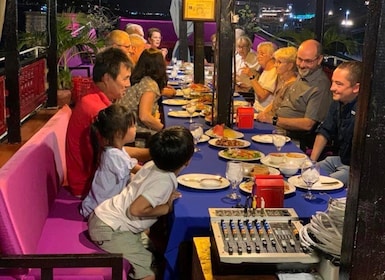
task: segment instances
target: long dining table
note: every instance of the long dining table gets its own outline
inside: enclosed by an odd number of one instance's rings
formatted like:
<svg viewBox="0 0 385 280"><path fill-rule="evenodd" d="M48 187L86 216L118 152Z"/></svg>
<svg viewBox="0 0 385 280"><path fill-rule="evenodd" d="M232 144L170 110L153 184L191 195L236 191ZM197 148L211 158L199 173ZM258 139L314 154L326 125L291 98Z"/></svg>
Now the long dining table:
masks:
<svg viewBox="0 0 385 280"><path fill-rule="evenodd" d="M192 241L193 237L204 236L210 236L210 220L208 208L222 208L235 207L246 203L247 193L240 192L241 200L237 202L231 201L225 196L230 192L230 188L224 188L216 190L206 190L190 188L179 184L178 188L182 195L180 199L176 200L174 206L174 210L169 219L169 238L165 253L165 257L167 262L164 279L179 279L177 262L180 244ZM310 201L303 198L304 190L297 188L295 192L285 196L284 203L284 208L294 208L300 219L306 222L318 211L325 211L328 206L328 202L330 198L338 198L346 196L346 189L342 188L324 193L317 192L317 199ZM190 163L186 168L182 170L180 175L192 173L199 173L219 175L225 177L226 164L227 160L218 156L219 149L208 144L208 142L203 142L198 144L200 151L194 153ZM276 151L274 144L268 144L256 142L251 139L254 135L271 133L273 129L273 125L254 121L254 128L246 130L238 130L244 134L244 139L252 143L248 149L258 150L265 155ZM171 105L163 104L165 128L176 125L181 125L189 128L189 118L170 117L168 112L183 110L182 106ZM283 146L281 152L302 152L295 144L290 141ZM193 121L202 124L205 131L211 128L205 121L202 116L193 117Z"/></svg>

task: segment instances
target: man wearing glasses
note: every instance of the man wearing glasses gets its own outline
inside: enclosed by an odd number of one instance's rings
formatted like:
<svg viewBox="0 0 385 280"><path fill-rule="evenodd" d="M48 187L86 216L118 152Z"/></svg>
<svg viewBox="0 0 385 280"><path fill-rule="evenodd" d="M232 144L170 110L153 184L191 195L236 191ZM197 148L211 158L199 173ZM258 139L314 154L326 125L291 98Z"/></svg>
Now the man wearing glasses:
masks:
<svg viewBox="0 0 385 280"><path fill-rule="evenodd" d="M302 42L298 49L297 53L296 64L300 78L304 81L311 87L316 89L321 93L322 97L318 111L318 120L324 120L326 116L332 101L332 96L330 89L331 84L330 80L322 69L321 64L323 60L323 51L322 46L317 40L312 39ZM318 124L316 124L312 130L306 135L301 144L301 148L304 150L311 147L314 141L315 135L314 130Z"/></svg>
<svg viewBox="0 0 385 280"><path fill-rule="evenodd" d="M130 37L125 31L121 30L113 30L107 35L106 40L106 46L109 47L116 47L120 48L123 52L125 52L130 59L132 59L133 53Z"/></svg>

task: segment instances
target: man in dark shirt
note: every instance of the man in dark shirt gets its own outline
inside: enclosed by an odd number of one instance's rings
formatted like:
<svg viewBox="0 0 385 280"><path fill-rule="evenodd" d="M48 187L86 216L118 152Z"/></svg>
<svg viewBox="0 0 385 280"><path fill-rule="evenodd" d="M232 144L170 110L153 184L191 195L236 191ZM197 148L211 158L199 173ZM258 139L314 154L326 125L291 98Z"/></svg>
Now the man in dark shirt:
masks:
<svg viewBox="0 0 385 280"><path fill-rule="evenodd" d="M311 155L311 160L317 160L328 141L334 140L338 148L338 156L329 156L319 163L321 168L325 171L332 177L341 180L346 187L349 182L350 160L356 110L357 97L359 93L361 73L362 73L362 63L355 61L341 63L333 72L331 90L333 94L333 101L330 107L325 121L320 124L317 130L317 134Z"/></svg>

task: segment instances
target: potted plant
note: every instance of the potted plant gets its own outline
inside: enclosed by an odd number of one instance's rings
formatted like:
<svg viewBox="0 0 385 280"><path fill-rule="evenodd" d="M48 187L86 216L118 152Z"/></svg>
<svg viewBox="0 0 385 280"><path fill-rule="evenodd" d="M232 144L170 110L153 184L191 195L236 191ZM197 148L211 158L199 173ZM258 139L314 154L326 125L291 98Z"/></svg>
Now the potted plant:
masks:
<svg viewBox="0 0 385 280"><path fill-rule="evenodd" d="M58 89L72 89L72 78L69 67L71 60L80 55L86 55L90 58L91 62L93 57L98 51L99 47L103 46L103 41L97 37L90 23L88 23L85 14L62 13L58 18L57 23L57 49L58 63L57 62L58 69Z"/></svg>

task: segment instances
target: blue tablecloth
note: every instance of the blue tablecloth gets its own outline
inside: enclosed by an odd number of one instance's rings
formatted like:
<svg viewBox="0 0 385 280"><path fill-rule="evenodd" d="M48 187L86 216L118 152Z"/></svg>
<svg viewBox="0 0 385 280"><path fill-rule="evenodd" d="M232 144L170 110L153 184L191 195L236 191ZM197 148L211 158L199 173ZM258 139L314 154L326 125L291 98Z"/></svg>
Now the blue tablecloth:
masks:
<svg viewBox="0 0 385 280"><path fill-rule="evenodd" d="M182 194L182 198L176 201L175 200L174 211L170 218L170 233L165 255L167 261L167 265L165 275L165 279L178 279L177 275L176 266L179 246L182 241L192 241L193 236L210 236L210 228L208 208L234 207L236 203L228 201L226 195L231 191L227 188L221 190L207 191L196 190L179 185L179 190ZM207 142L198 144L201 151L194 153L190 164L180 174L195 173L200 173L217 174L225 177L226 160L218 156L219 149L211 146ZM329 196L334 198L346 196L346 190L343 188L329 193L326 195L318 194L318 199L311 201L307 201L302 197L303 191L299 189L294 193L285 197L284 203L284 207L295 209L299 217L304 220L308 220L317 211L324 211L327 209ZM277 150L272 144L263 144L251 141L252 135L270 133L273 129L272 125L256 122L255 123L254 129L241 131L244 135L244 139L251 142L250 149L254 149L262 152L266 155ZM173 106L163 105L165 116L165 126L182 125L189 128L188 118L178 118L168 117L167 113L172 110L183 110L181 106ZM293 143L289 142L282 148L282 152L286 152L301 151ZM204 117L195 117L194 121L204 124L205 129L211 128L204 121ZM246 195L241 193L241 204L245 204Z"/></svg>

